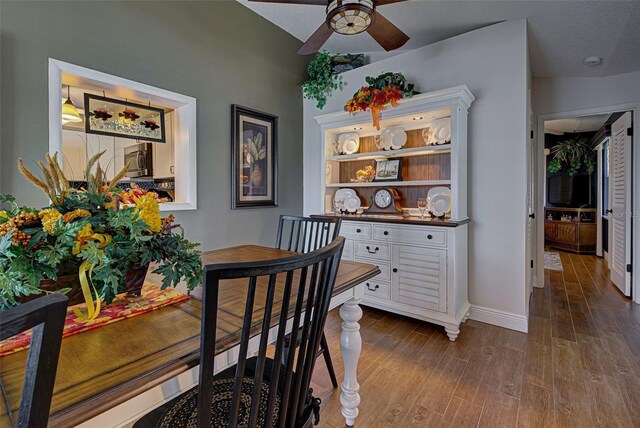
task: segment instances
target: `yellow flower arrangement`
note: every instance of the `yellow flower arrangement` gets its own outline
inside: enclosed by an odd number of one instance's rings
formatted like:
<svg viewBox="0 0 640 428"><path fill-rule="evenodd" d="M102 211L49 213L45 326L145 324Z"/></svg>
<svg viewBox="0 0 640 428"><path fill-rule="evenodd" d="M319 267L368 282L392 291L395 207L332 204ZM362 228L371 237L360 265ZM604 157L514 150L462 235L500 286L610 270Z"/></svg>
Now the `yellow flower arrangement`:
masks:
<svg viewBox="0 0 640 428"><path fill-rule="evenodd" d="M136 208L136 210L140 218L148 225L151 232L159 232L162 228L162 221L160 216L158 200L152 194L148 193L141 196L133 197Z"/></svg>
<svg viewBox="0 0 640 428"><path fill-rule="evenodd" d="M44 209L39 212L38 216L42 221L43 230L50 235L54 234L56 222L62 215L57 209L53 208L47 208L49 209Z"/></svg>
<svg viewBox="0 0 640 428"><path fill-rule="evenodd" d="M75 220L79 218L87 217L91 217L91 213L87 210L83 209L75 209L75 210L65 213L63 217L63 221L64 223L68 223Z"/></svg>

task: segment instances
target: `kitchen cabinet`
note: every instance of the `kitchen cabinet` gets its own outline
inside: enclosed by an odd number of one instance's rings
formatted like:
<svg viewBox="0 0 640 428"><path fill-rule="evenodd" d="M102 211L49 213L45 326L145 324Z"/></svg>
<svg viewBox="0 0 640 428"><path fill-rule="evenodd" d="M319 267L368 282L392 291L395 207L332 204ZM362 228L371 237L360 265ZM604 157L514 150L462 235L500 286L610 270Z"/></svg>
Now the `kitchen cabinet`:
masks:
<svg viewBox="0 0 640 428"><path fill-rule="evenodd" d="M419 319L443 326L451 341L455 340L459 332L460 325L468 317L470 306L467 296L467 221L443 223L448 226L434 226L361 221L363 215L356 221L344 215L340 234L346 238L342 259L374 264L380 269L381 273L366 282L361 304Z"/></svg>
<svg viewBox="0 0 640 428"><path fill-rule="evenodd" d="M174 148L173 125L173 113L167 113L165 117L166 143L153 143L153 174L154 178L170 178L175 177L175 157Z"/></svg>

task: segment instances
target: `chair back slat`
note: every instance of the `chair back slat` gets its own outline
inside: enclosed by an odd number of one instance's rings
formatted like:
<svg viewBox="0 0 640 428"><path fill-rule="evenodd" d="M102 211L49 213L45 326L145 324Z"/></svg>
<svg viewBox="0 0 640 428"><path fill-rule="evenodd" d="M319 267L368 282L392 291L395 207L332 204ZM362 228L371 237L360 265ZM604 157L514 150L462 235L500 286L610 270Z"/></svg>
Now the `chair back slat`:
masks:
<svg viewBox="0 0 640 428"><path fill-rule="evenodd" d="M291 251L304 253L314 251L325 246L335 239L339 234L341 219L336 218L324 219L286 215L281 215L279 222L276 240L276 248Z"/></svg>
<svg viewBox="0 0 640 428"><path fill-rule="evenodd" d="M66 296L59 294L50 294L5 311L0 314L0 340L4 340L32 328L32 333L21 397L17 427L47 426L56 373L68 300ZM6 408L10 415L10 403L6 403Z"/></svg>
<svg viewBox="0 0 640 428"><path fill-rule="evenodd" d="M253 380L247 426L251 428L262 426L271 427L277 417L279 427L295 427L297 422L310 413L308 395L310 379L328 310L328 305L335 281L338 266L344 244L344 238L338 238L328 245L307 253L269 261L205 266L205 279L203 301L203 322L214 322L217 314L217 298L211 298L208 294L217 293L226 286L235 287L246 287L246 302L233 389L229 410L228 426L234 428L238 426L241 403L249 392L245 383L247 379ZM213 364L209 364L205 370L204 359L212 360L215 353L215 329L205 329L203 323L203 333L214 337L201 339L201 366L198 411L198 425L203 428L211 418L210 408L207 413L204 407L211 406L212 390L202 385L213 384ZM325 238L324 224L301 223L291 225L313 239L307 239L304 248L311 248ZM299 332L301 346L296 354L296 347L285 347L287 325L291 331L292 340L297 340ZM273 359L267 358L267 350L275 335ZM249 340L258 335L258 350L250 349ZM278 243L290 241L288 236ZM249 362L248 353L255 355ZM282 358L286 348L288 355ZM295 235L290 242L296 243Z"/></svg>

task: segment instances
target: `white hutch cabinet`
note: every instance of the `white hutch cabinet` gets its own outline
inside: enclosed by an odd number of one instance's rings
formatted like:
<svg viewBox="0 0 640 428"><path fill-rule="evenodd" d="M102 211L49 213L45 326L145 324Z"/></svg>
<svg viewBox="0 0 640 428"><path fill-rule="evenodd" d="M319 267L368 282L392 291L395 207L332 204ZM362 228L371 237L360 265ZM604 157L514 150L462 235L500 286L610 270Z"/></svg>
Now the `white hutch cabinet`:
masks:
<svg viewBox="0 0 640 428"><path fill-rule="evenodd" d="M324 212L313 216L339 217L343 220L340 234L347 238L342 258L376 264L382 273L365 283L365 292L361 304L423 320L443 326L452 342L458 337L460 325L469 317L468 286L468 255L467 241L469 222L467 215L467 111L474 99L466 85L422 94L401 101L397 107L387 107L382 113L381 128L398 125L403 127L407 135L407 142L401 149L381 151L374 142L379 133L372 125L369 112L352 115L342 112L315 117L320 125L325 148L321 162L325 165L321 188L305 189L323 199ZM364 207L370 206L375 190L381 187L390 187L398 192L404 215L368 214L343 214L335 212L333 201L335 192L341 188L354 189ZM435 186L445 186L451 188L451 210L445 219L431 218L427 215L422 220L417 209L417 198L426 198L428 190ZM385 158L402 158L402 180L375 182L351 182L356 176L356 171ZM344 155L335 152L335 143L340 135L349 132L359 134L360 147L356 153ZM450 143L439 145L426 145L423 135L448 121L451 129Z"/></svg>

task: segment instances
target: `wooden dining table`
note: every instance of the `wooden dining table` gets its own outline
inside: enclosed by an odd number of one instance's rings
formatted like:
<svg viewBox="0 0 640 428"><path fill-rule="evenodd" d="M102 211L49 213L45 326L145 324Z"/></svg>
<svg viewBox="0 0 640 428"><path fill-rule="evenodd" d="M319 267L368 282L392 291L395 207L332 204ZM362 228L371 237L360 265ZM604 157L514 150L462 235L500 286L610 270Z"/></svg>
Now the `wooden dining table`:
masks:
<svg viewBox="0 0 640 428"><path fill-rule="evenodd" d="M196 380L199 360L201 302L196 297L146 313L65 338L62 343L49 422L50 427L73 427L84 423L88 426L113 426L127 421L125 413L132 408L139 413L168 399L171 384L178 393L185 385L176 386L171 383L189 371L194 372L186 378ZM345 372L340 394L343 415L348 426L354 425L360 400L357 378L357 365L362 346L359 323L362 313L359 302L364 292L363 282L381 273L375 265L342 260L339 268L333 292L331 308L341 305L340 314L343 321L340 342ZM237 287L224 287L224 281L221 286L216 337L216 369L220 370L235 363L245 305L238 305L238 299L244 298L244 290ZM0 399L0 427L10 427L7 407L15 413L19 405L27 351L23 350L0 357L0 379L2 383L4 399ZM221 263L246 262L288 257L295 253L254 245L245 245L202 253L203 265ZM158 284L161 278L149 274L147 282ZM118 423L113 416L123 418Z"/></svg>

